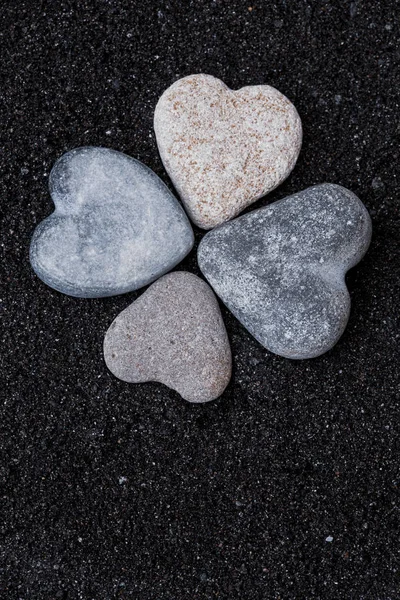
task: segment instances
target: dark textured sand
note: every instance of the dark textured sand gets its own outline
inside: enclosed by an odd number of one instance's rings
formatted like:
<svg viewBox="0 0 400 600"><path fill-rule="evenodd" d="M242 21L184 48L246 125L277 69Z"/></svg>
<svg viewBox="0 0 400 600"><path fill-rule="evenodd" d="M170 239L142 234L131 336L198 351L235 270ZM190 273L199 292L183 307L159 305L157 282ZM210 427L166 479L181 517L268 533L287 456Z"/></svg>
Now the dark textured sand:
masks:
<svg viewBox="0 0 400 600"><path fill-rule="evenodd" d="M1 7L1 206L4 217L1 239L1 353L0 476L0 598L7 600L214 600L396 600L400 599L399 512L399 285L399 137L400 73L398 1L184 1L3 1ZM28 262L29 239L37 223L54 210L47 189L49 171L57 158L69 149L88 144L114 148L141 160L169 184L158 155L152 125L154 108L161 93L177 78L197 72L214 74L233 89L262 82L276 87L297 106L304 128L304 143L297 165L287 181L267 198L272 201L327 180L354 190L371 213L374 234L368 254L347 278L353 306L348 327L334 350L319 358L300 362L281 358L264 350L222 306L233 353L234 371L231 383L220 400L194 407L160 384L133 385L116 380L108 371L101 356L104 333L118 313L137 297L138 293L101 300L77 300L48 289L33 273ZM178 268L199 274L195 249ZM204 234L196 229L197 243Z"/></svg>

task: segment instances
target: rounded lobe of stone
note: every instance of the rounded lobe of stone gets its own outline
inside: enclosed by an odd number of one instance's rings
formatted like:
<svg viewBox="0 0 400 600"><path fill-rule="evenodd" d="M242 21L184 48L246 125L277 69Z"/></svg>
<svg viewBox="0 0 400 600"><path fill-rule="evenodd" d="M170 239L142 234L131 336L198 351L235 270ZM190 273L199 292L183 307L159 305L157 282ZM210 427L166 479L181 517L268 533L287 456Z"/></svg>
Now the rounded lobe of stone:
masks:
<svg viewBox="0 0 400 600"><path fill-rule="evenodd" d="M192 228L180 204L154 172L138 161L122 153L104 148L84 147L75 149L63 155L55 164L50 175L49 190L55 205L55 211L37 226L32 238L30 250L30 261L35 272L47 285L63 293L77 297L101 297L121 294L147 285L177 265L191 250L194 240Z"/></svg>
<svg viewBox="0 0 400 600"><path fill-rule="evenodd" d="M185 400L195 403L207 402L218 398L223 392L229 382L231 374L231 352L228 338L217 299L207 283L191 273L183 272L173 272L163 277L153 284L114 320L106 334L104 342L104 357L108 368L115 376L124 381L135 383L153 381L162 383L178 392Z"/></svg>
<svg viewBox="0 0 400 600"><path fill-rule="evenodd" d="M163 93L155 109L154 126L161 159L183 202L192 221L201 228L210 229L236 216L246 207L278 186L289 174L294 167L301 148L302 136L301 120L293 104L282 94L274 88L267 85L258 85L246 87L233 91L217 78L202 73L178 80Z"/></svg>
<svg viewBox="0 0 400 600"><path fill-rule="evenodd" d="M359 199L350 191L338 185L322 184L310 188L238 218L206 234L199 247L198 259L201 270L217 294L237 318L264 347L281 356L296 359L312 358L325 353L335 345L346 327L350 309L350 298L345 282L345 273L362 259L369 246L372 227L368 212Z"/></svg>

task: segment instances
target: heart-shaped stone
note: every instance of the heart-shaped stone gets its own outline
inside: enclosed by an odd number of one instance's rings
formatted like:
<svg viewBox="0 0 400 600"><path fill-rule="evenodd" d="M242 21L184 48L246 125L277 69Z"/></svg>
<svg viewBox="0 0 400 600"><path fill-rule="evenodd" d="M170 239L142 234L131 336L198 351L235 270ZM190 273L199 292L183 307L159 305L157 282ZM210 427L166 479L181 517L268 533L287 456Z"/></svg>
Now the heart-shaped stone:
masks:
<svg viewBox="0 0 400 600"><path fill-rule="evenodd" d="M163 277L153 284L135 301L114 320L106 334L104 342L104 355L106 364L112 373L121 380L134 383L152 381L160 382L175 390L187 401L197 403L210 401L220 396L229 382L231 374L231 354L229 342L217 300L208 284L193 274L185 272L173 272Z"/></svg>
<svg viewBox="0 0 400 600"><path fill-rule="evenodd" d="M269 350L285 357L299 359L315 357L329 350L336 343L346 327L350 309L350 298L345 283L345 273L360 260L369 246L371 234L371 222L367 211L362 203L352 192L338 185L324 184L312 187L260 209L249 213L208 233L199 245L198 256L200 268L218 295L238 319L259 342Z"/></svg>
<svg viewBox="0 0 400 600"><path fill-rule="evenodd" d="M301 148L302 130L300 118L293 104L282 94L272 87L265 85L256 85L233 91L218 79L209 75L200 74L186 77L177 81L163 93L155 109L154 126L159 150L163 163L181 198L192 221L201 228L209 229L236 216L246 207L275 188L289 175L295 164Z"/></svg>
<svg viewBox="0 0 400 600"><path fill-rule="evenodd" d="M30 251L31 264L38 276L50 287L69 295L79 297L99 297L116 295L137 289L150 283L179 263L191 250L194 240L190 224L180 204L154 172L138 161L119 152L103 148L86 147L73 150L63 155L55 164L50 175L50 193L56 207L54 213L39 224L33 235Z"/></svg>

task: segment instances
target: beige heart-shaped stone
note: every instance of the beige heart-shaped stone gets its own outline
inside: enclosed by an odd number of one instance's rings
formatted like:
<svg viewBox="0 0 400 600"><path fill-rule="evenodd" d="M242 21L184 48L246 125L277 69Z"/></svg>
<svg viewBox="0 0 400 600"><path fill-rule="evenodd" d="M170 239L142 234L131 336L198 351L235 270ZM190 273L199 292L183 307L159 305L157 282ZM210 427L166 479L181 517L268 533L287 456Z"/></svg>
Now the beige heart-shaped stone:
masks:
<svg viewBox="0 0 400 600"><path fill-rule="evenodd" d="M220 80L210 75L198 74L179 79L163 93L155 109L154 125L159 151L165 167L181 198L192 221L201 228L210 229L236 216L246 207L275 188L289 175L295 164L301 148L302 136L301 120L293 104L275 88L265 85L248 86L233 92Z"/></svg>
<svg viewBox="0 0 400 600"><path fill-rule="evenodd" d="M121 380L134 383L153 381L162 383L175 390L187 401L197 403L207 402L216 399L222 394L229 382L231 375L231 352L228 337L216 297L207 283L192 273L175 271L160 278L114 320L107 332L104 341L104 356L106 364L112 373Z"/></svg>

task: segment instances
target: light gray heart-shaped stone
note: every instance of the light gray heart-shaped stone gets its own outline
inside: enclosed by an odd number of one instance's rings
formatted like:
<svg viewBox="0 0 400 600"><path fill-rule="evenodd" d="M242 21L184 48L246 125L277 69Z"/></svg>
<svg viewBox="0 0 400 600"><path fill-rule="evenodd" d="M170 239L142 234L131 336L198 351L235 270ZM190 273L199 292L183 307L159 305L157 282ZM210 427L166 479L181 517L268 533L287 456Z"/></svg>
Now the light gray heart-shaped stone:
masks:
<svg viewBox="0 0 400 600"><path fill-rule="evenodd" d="M220 396L229 382L231 374L231 352L228 338L216 297L207 283L191 273L183 272L173 272L163 277L153 284L114 320L106 334L104 342L104 356L107 366L112 373L121 380L134 383L152 381L160 382L175 390L187 401L197 403L211 401Z"/></svg>
<svg viewBox="0 0 400 600"><path fill-rule="evenodd" d="M236 216L246 207L275 188L289 175L295 164L301 148L302 130L300 118L293 104L282 94L274 88L267 85L258 85L246 87L233 91L217 78L202 73L178 80L163 93L155 109L154 126L159 150L163 163L181 198L192 221L201 228L209 229Z"/></svg>
<svg viewBox="0 0 400 600"><path fill-rule="evenodd" d="M198 259L201 270L217 294L238 319L258 341L270 351L288 358L299 359L316 357L332 348L344 331L349 317L350 299L345 282L345 273L361 260L368 248L371 236L371 221L366 208L352 192L338 185L324 184L310 188L243 216L208 233L199 246Z"/></svg>
<svg viewBox="0 0 400 600"><path fill-rule="evenodd" d="M103 148L85 147L75 149L63 155L56 163L51 171L49 187L56 211L37 226L32 239L30 251L30 261L37 275L49 286L68 295L79 297L100 297L116 295L135 290L148 284L174 267L187 255L193 246L194 238L190 224L180 204L154 172L138 161L122 153Z"/></svg>

